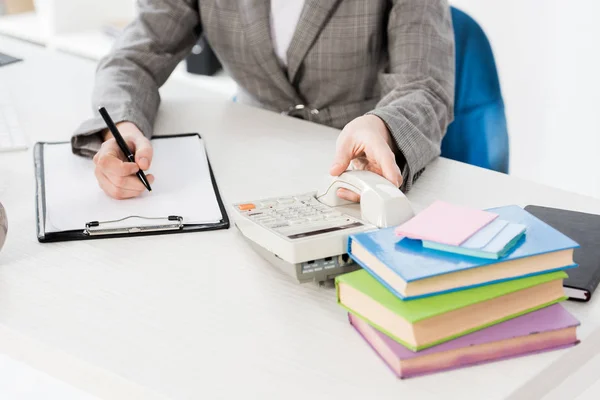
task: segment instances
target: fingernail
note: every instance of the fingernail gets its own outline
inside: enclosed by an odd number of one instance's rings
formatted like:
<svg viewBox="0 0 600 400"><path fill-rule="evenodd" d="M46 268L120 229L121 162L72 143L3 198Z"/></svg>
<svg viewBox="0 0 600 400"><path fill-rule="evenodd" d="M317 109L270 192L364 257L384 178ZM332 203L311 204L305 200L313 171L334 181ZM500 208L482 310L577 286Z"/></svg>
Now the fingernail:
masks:
<svg viewBox="0 0 600 400"><path fill-rule="evenodd" d="M146 168L148 167L150 163L148 159L146 158L141 158L140 160L140 164Z"/></svg>

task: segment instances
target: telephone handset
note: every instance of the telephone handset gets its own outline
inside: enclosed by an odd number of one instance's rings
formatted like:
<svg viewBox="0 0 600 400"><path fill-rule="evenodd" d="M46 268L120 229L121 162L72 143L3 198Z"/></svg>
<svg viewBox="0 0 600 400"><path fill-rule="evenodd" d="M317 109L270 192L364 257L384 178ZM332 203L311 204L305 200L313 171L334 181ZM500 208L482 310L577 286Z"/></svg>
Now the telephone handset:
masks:
<svg viewBox="0 0 600 400"><path fill-rule="evenodd" d="M255 250L268 260L301 282L314 281L320 282L327 281L342 273L349 272L358 268L347 255L348 237L353 234L402 224L414 216L410 203L404 194L390 182L379 175L369 171L351 170L329 180L320 191L233 204L233 217L236 225ZM350 202L337 197L338 188L345 188L361 195L360 204ZM357 205L361 210L357 214Z"/></svg>
<svg viewBox="0 0 600 400"><path fill-rule="evenodd" d="M380 228L400 225L415 216L406 196L393 184L383 177L373 172L362 170L350 170L333 179L330 185L326 187L324 191L317 194L316 198L322 203L331 207L337 207L352 203L337 196L338 189L344 188L361 195L360 204L362 219Z"/></svg>

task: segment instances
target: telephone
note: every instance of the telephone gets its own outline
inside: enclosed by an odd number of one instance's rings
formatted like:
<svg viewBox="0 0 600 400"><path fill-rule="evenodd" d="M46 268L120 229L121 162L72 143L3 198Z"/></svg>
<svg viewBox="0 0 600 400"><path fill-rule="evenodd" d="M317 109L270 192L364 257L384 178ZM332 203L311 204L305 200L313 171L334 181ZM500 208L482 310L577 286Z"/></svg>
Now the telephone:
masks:
<svg viewBox="0 0 600 400"><path fill-rule="evenodd" d="M350 272L358 268L347 255L347 247L348 237L352 234L399 225L413 217L414 213L409 201L403 193L389 181L377 174L369 171L351 170L331 179L320 191L290 196L280 197L233 204L233 220L240 231L258 253L300 282L325 282L340 274ZM336 195L339 188L345 188L359 194L361 198L359 204L343 200Z"/></svg>

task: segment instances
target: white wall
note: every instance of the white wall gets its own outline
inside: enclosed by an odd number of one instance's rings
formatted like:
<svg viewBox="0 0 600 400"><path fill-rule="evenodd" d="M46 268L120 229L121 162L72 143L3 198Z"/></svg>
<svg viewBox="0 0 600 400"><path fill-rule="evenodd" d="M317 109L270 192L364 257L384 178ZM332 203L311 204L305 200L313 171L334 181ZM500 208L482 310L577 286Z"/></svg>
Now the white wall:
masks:
<svg viewBox="0 0 600 400"><path fill-rule="evenodd" d="M455 0L450 3L466 12L479 22L491 41L499 71L506 106L511 148L511 174L584 194L600 197L600 0Z"/></svg>

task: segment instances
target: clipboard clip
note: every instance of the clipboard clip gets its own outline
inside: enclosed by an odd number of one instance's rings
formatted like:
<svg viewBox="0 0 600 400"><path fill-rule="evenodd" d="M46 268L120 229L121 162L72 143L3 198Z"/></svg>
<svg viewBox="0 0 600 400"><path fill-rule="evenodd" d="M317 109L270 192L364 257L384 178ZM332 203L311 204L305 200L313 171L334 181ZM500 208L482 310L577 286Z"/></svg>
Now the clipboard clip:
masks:
<svg viewBox="0 0 600 400"><path fill-rule="evenodd" d="M130 216L118 220L108 221L93 221L86 223L84 234L91 236L122 234L134 234L150 232L179 230L183 228L183 217L179 216L171 216L160 218L151 218L139 216ZM136 220L140 220L136 225L128 224L129 220Z"/></svg>

